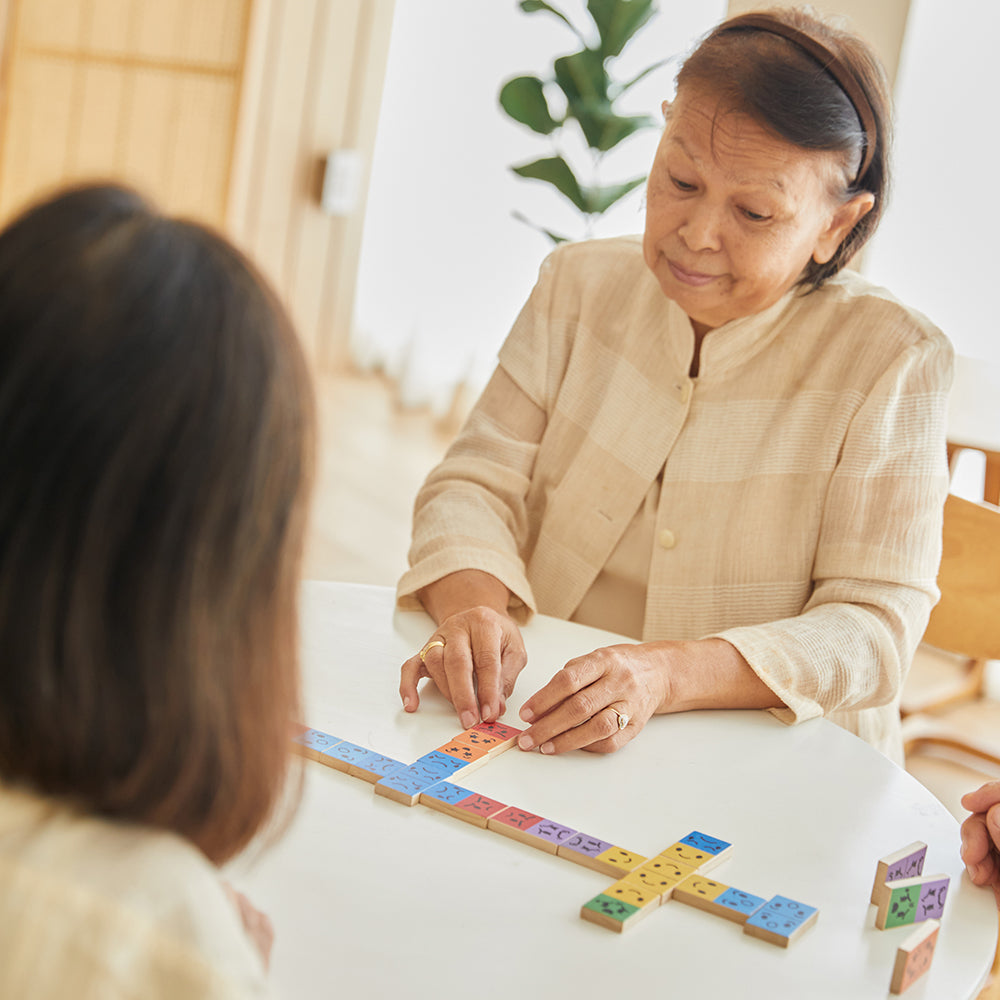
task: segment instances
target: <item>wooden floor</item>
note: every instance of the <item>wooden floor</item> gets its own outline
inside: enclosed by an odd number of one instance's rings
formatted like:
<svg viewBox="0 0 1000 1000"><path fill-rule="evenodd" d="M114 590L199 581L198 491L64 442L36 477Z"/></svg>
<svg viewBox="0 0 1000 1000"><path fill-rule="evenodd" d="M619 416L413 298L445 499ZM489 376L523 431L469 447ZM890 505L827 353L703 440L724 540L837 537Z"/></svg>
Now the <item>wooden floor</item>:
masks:
<svg viewBox="0 0 1000 1000"><path fill-rule="evenodd" d="M388 384L376 378L360 376L322 377L319 383L320 448L317 487L305 562L307 578L393 585L406 567L413 499L424 477L443 454L455 428L444 431L424 412L401 412L392 401ZM966 815L959 802L961 795L1000 774L941 752L908 759L906 768L926 785L959 820ZM1000 677L993 682L992 698L953 710L953 718L962 729L985 740L1000 742ZM1000 982L981 997L1000 1000Z"/></svg>
<svg viewBox="0 0 1000 1000"><path fill-rule="evenodd" d="M321 376L318 383L319 450L316 488L305 557L306 578L393 585L407 566L413 500L427 472L442 458L449 439L425 412L403 412L394 405L388 386L378 378L358 376Z"/></svg>

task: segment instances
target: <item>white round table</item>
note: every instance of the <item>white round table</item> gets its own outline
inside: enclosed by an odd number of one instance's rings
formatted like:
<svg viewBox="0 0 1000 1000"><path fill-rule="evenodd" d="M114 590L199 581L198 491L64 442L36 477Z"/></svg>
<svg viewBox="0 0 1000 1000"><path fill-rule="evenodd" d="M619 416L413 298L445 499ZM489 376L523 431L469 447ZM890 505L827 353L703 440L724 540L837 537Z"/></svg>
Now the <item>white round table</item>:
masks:
<svg viewBox="0 0 1000 1000"><path fill-rule="evenodd" d="M917 1000L973 998L990 968L998 923L992 893L972 886L959 859L959 826L941 804L913 778L866 744L823 719L788 728L766 712L734 711L655 717L633 743L612 756L575 753L551 758L512 749L461 781L462 785L651 857L695 829L734 843L734 855L710 873L717 880L768 899L777 893L820 908L819 921L786 950L746 935L737 924L672 900L621 935L579 919L579 908L614 879L418 805L408 808L374 793L372 784L307 761L301 806L285 837L260 857L255 853L234 863L229 877L272 917L276 931L271 973L278 996L379 998L525 994L581 1000L634 994L736 1000L860 1000L887 997L896 949L913 928L877 931L869 898L877 859L918 839L928 843L926 874L944 872L953 879L932 969L907 994ZM398 698L398 668L430 635L431 622L424 614L397 612L389 588L311 582L304 587L302 639L307 725L409 763L462 730L450 707L433 688L425 689L418 714L403 713ZM517 709L567 659L620 638L540 615L523 631L530 660L508 705L507 722L520 726Z"/></svg>

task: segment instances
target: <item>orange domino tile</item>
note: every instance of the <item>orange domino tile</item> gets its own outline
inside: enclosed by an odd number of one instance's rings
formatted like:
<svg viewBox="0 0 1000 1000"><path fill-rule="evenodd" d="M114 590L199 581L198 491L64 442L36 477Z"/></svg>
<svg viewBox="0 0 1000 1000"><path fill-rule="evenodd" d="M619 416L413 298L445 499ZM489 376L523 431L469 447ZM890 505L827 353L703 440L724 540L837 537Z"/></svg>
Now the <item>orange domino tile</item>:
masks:
<svg viewBox="0 0 1000 1000"><path fill-rule="evenodd" d="M472 745L463 742L456 738L448 742L437 748L439 752L447 754L461 760L466 763L471 763L486 756L488 752L486 748Z"/></svg>
<svg viewBox="0 0 1000 1000"><path fill-rule="evenodd" d="M488 734L473 728L464 731L453 737L451 742L479 749L487 753L506 742L501 736Z"/></svg>
<svg viewBox="0 0 1000 1000"><path fill-rule="evenodd" d="M932 962L940 927L940 921L932 919L927 921L924 926L905 939L897 951L890 987L890 992L897 995L902 993L929 970Z"/></svg>

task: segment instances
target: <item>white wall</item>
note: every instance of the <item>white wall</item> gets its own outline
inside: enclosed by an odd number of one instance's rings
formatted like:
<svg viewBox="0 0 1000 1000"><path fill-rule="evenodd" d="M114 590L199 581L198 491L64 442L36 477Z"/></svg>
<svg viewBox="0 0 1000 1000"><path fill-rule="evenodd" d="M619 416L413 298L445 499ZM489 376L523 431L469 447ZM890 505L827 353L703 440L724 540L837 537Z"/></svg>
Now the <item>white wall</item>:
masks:
<svg viewBox="0 0 1000 1000"><path fill-rule="evenodd" d="M897 83L896 115L895 186L890 207L867 256L866 271L908 303L922 310L948 334L960 354L1000 363L1000 323L994 302L1000 251L995 241L1000 234L1000 185L998 181L997 84L996 38L1000 37L1000 5L986 0L913 0Z"/></svg>
<svg viewBox="0 0 1000 1000"><path fill-rule="evenodd" d="M575 48L575 40L563 26L545 14L524 15L513 0L398 0L363 240L356 313L357 354L363 364L385 367L401 380L403 401L447 407L450 387L472 373L473 384L485 381L497 349L532 284L549 241L510 216L515 208L554 228L571 228L576 217L547 186L515 177L507 167L545 154L545 141L508 120L497 107L497 93L505 78L525 72L544 73L554 54ZM995 59L987 48L1000 34L1000 5L983 0L913 0L898 74L895 193L864 265L870 275L937 322L953 340L959 353L1000 363L1000 336L992 307L993 269L999 257L992 239L1000 230L1000 200L994 192L998 141L994 127ZM666 55L682 53L726 12L726 0L692 0L685 4L663 1L663 11L638 39L628 62L635 70ZM657 137L653 132L628 142L613 172L615 180L647 171ZM642 194L637 190L609 215L597 235L641 230ZM656 73L635 96L635 111L655 111L671 90L675 65ZM565 10L580 12L584 0L564 0Z"/></svg>
<svg viewBox="0 0 1000 1000"><path fill-rule="evenodd" d="M484 382L495 361L495 353L534 282L540 262L551 246L547 238L510 216L515 208L544 225L579 237L576 216L547 185L515 177L508 166L549 154L545 140L512 122L498 109L497 94L506 78L524 73L544 75L554 55L575 50L577 41L561 23L543 13L524 15L513 0L398 0L365 223L356 305L357 357L371 367L385 366L401 380L404 402L432 402L445 409L450 388L472 371L474 382ZM686 4L667 4L622 58L622 64L637 71L667 55L681 54L725 12L725 0L693 0ZM603 180L622 180L648 171L657 139L655 130L627 141ZM658 112L660 101L670 93L676 65L663 68L634 90L630 112ZM596 235L642 230L642 192L635 191L610 213ZM566 12L582 12L582 0L554 0Z"/></svg>

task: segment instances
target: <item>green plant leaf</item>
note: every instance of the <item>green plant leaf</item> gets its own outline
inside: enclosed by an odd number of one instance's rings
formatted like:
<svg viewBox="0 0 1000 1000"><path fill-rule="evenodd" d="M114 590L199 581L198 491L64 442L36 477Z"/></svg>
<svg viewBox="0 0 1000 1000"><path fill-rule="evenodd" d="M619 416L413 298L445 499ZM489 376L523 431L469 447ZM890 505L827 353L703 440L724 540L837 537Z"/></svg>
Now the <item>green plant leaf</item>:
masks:
<svg viewBox="0 0 1000 1000"><path fill-rule="evenodd" d="M569 19L564 13L543 0L520 0L520 9L526 13L532 13L544 11L552 14L564 22L577 36L583 45L587 43L578 29Z"/></svg>
<svg viewBox="0 0 1000 1000"><path fill-rule="evenodd" d="M553 64L556 81L565 94L570 107L584 103L602 103L611 106L608 94L610 80L604 66L603 57L595 50L585 48L578 52L557 58Z"/></svg>
<svg viewBox="0 0 1000 1000"><path fill-rule="evenodd" d="M547 237L555 244L569 241L570 237L564 236L541 226L533 222L521 213L517 211L513 211L512 216L519 221L529 226Z"/></svg>
<svg viewBox="0 0 1000 1000"><path fill-rule="evenodd" d="M646 176L640 176L621 184L587 188L584 190L585 212L592 214L601 214L630 192L644 183Z"/></svg>
<svg viewBox="0 0 1000 1000"><path fill-rule="evenodd" d="M613 113L596 116L595 121L599 121L601 126L599 140L594 147L602 152L608 151L633 134L651 127L657 124L656 119L646 115L638 116L620 116Z"/></svg>
<svg viewBox="0 0 1000 1000"><path fill-rule="evenodd" d="M584 49L576 53L556 59L554 63L555 78L567 101L567 118L575 118L580 126L587 143L591 148L600 149L607 117L614 114L608 94L610 80L605 69L603 59L596 50Z"/></svg>
<svg viewBox="0 0 1000 1000"><path fill-rule="evenodd" d="M601 42L601 54L603 58L617 57L638 31L656 12L656 0L588 0L587 8L599 31Z"/></svg>
<svg viewBox="0 0 1000 1000"><path fill-rule="evenodd" d="M552 117L544 93L542 81L535 76L520 76L506 82L499 93L499 101L504 111L512 118L530 128L537 133L547 135L559 127L560 122Z"/></svg>
<svg viewBox="0 0 1000 1000"><path fill-rule="evenodd" d="M541 180L552 185L578 208L581 212L589 212L586 196L570 166L560 155L540 159L523 165L511 167L512 171L522 177Z"/></svg>

